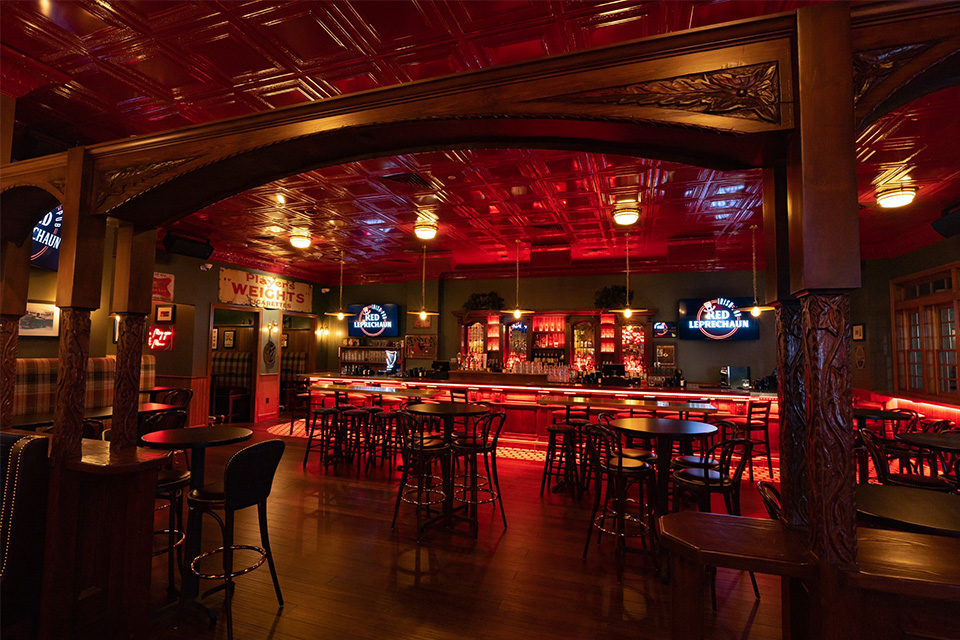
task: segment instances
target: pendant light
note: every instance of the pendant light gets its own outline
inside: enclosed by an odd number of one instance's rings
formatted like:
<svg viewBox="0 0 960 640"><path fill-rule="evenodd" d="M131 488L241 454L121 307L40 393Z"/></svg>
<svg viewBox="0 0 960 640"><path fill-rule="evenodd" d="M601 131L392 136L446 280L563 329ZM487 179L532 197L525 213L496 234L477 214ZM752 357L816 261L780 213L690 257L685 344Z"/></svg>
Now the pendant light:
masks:
<svg viewBox="0 0 960 640"><path fill-rule="evenodd" d="M625 233L626 241L626 280L625 307L622 309L611 310L616 313L622 313L625 319L633 316L633 311L630 307L630 284L629 273L630 275L629 266L629 233Z"/></svg>
<svg viewBox="0 0 960 640"><path fill-rule="evenodd" d="M758 304L757 283L756 248L755 234L757 226L752 224L751 229L752 261L753 289L754 299L753 308L749 311L753 317L759 317L761 312L774 310L774 308L770 306L761 306Z"/></svg>
<svg viewBox="0 0 960 640"><path fill-rule="evenodd" d="M340 269L339 298L338 312L326 312L325 316L336 316L338 320L342 320L347 317L351 317L355 314L344 312L343 309L342 300L343 278L344 260L342 251L341 250Z"/></svg>
<svg viewBox="0 0 960 640"><path fill-rule="evenodd" d="M517 248L516 249L516 307L512 310L504 310L500 313L511 314L514 318L519 319L522 315L534 313L533 311L520 308L519 291L520 291L519 278L519 264L520 242L518 238L516 241Z"/></svg>
<svg viewBox="0 0 960 640"><path fill-rule="evenodd" d="M441 315L437 312L426 311L425 298L425 275L426 253L426 248L425 244L423 248L422 275L421 300L421 307L419 312L415 311L408 311L408 314L413 315L417 315L421 320L425 320L429 316L437 316Z"/></svg>

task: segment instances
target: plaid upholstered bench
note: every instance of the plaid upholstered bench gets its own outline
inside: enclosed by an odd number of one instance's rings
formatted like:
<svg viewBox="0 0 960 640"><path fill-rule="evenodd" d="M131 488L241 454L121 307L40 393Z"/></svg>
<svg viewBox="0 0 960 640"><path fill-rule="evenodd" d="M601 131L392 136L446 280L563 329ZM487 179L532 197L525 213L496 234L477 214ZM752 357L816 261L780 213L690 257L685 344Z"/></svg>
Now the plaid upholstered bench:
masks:
<svg viewBox="0 0 960 640"><path fill-rule="evenodd" d="M58 361L56 358L29 358L16 360L17 380L14 392L13 416L53 412L56 397ZM113 404L116 375L116 356L88 358L85 403L85 408L109 407ZM154 387L156 378L156 360L154 355L143 355L141 361L141 375L140 386L142 390Z"/></svg>
<svg viewBox="0 0 960 640"><path fill-rule="evenodd" d="M290 409L293 405L293 396L296 392L296 383L301 379L301 375L306 372L307 356L307 352L286 352L281 355L280 372L280 386L281 400L283 407Z"/></svg>
<svg viewBox="0 0 960 640"><path fill-rule="evenodd" d="M218 352L213 354L211 373L211 381L213 405L213 414L225 416L227 423L239 419L243 421L249 420L250 397L253 384L253 354L249 352Z"/></svg>

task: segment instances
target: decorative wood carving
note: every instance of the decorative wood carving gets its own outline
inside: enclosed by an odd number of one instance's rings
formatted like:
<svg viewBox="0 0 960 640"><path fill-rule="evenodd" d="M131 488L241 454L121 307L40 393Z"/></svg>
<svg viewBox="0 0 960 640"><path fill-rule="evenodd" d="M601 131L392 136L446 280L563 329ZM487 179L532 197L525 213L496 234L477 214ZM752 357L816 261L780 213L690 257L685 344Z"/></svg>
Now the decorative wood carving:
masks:
<svg viewBox="0 0 960 640"><path fill-rule="evenodd" d="M110 197L122 194L130 187L134 187L173 170L193 160L199 156L193 156L143 164L127 166L120 169L105 171L99 177L97 188L96 203L97 209Z"/></svg>
<svg viewBox="0 0 960 640"><path fill-rule="evenodd" d="M0 360L0 401L0 423L8 424L12 416L16 378L16 361L20 316L14 315L1 315L0 320Z"/></svg>
<svg viewBox="0 0 960 640"><path fill-rule="evenodd" d="M854 439L852 405L850 340L851 336L849 295L844 293L829 294L809 294L801 298L802 312L803 346L806 369L805 387L807 399L806 419L809 430L807 444L807 467L810 477L808 506L811 549L825 563L852 570L856 569L857 543L854 490Z"/></svg>
<svg viewBox="0 0 960 640"><path fill-rule="evenodd" d="M888 76L902 67L911 59L923 53L935 45L937 41L890 47L865 51L855 51L853 56L854 68L854 103L858 103L867 92Z"/></svg>
<svg viewBox="0 0 960 640"><path fill-rule="evenodd" d="M778 344L778 356L777 360L781 469L781 493L783 512L787 524L793 527L806 527L808 523L808 496L809 484L806 447L808 435L807 430L804 378L805 373L800 302L790 301L780 303L776 309Z"/></svg>
<svg viewBox="0 0 960 640"><path fill-rule="evenodd" d="M56 464L61 464L67 459L80 457L81 453L82 427L91 324L90 311L86 309L63 307L61 312L58 374L58 384L54 414L54 428L51 446L51 456Z"/></svg>
<svg viewBox="0 0 960 640"><path fill-rule="evenodd" d="M137 432L141 361L145 327L145 316L138 314L120 314L118 334L116 374L110 450L120 450L137 446L138 438Z"/></svg>
<svg viewBox="0 0 960 640"><path fill-rule="evenodd" d="M644 82L575 94L560 95L557 100L585 104L608 104L650 106L756 120L780 124L780 89L779 66L776 61L760 64L729 68Z"/></svg>

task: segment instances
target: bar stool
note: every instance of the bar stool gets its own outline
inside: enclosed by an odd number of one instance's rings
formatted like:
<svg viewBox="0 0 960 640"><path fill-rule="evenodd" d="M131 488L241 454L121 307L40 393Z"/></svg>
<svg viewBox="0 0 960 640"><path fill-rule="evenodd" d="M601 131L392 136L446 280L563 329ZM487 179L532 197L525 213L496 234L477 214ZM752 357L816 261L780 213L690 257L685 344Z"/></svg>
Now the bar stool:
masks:
<svg viewBox="0 0 960 640"><path fill-rule="evenodd" d="M309 455L312 450L320 449L321 455L321 461L326 467L331 458L335 461L339 458L337 451L341 443L337 433L338 422L336 418L338 413L335 407L313 407L312 412L312 419L308 428L308 439L302 467L306 467ZM318 419L320 423L320 433L318 442L314 443ZM331 455L330 445L333 445L333 455Z"/></svg>
<svg viewBox="0 0 960 640"><path fill-rule="evenodd" d="M425 422L414 419L410 414L401 413L398 423L401 440L401 453L403 460L403 469L400 481L391 528L395 528L401 502L413 505L415 509L417 530L416 539L419 545L423 528L423 513L430 515L433 506L442 504L446 498L446 494L443 490L443 480L449 473L449 453L452 446L441 438L428 434L425 429ZM437 464L441 466L440 476L435 474L433 468Z"/></svg>
<svg viewBox="0 0 960 640"><path fill-rule="evenodd" d="M550 482L551 477L563 478L563 482L554 487L555 492L565 485L576 489L578 485L578 476L576 460L576 427L563 423L555 423L547 426L548 442L540 490L541 497L545 488Z"/></svg>
<svg viewBox="0 0 960 640"><path fill-rule="evenodd" d="M488 503L499 504L504 527L507 526L497 470L496 451L500 434L505 422L506 414L502 412L490 412L473 421L472 428L467 434L454 437L452 444L453 455L464 459L464 471L459 482L455 482L454 499L471 506ZM486 475L479 474L478 456L482 456ZM482 499L478 494L485 494Z"/></svg>
<svg viewBox="0 0 960 640"><path fill-rule="evenodd" d="M231 602L234 588L233 578L255 570L267 560L280 609L284 605L268 535L267 525L266 502L272 488L273 479L285 448L284 442L280 440L268 440L251 445L234 454L227 463L222 483L211 483L189 492L187 499L190 509L209 514L217 521L222 534L223 546L204 553L192 560L188 568L201 579L223 580L223 584L207 591L204 596L219 590L224 590L228 640L233 640ZM234 545L234 517L236 512L252 506L257 506L261 547L250 545ZM247 567L236 570L233 565L234 551L239 549L251 550L260 553L260 560ZM198 568L203 560L217 554L222 554L222 573L204 573ZM218 510L223 510L223 518L218 514Z"/></svg>
<svg viewBox="0 0 960 640"><path fill-rule="evenodd" d="M768 464L768 473L772 478L772 463L769 432L769 420L772 401L750 400L747 405L747 413L745 417L734 417L727 420L733 427L733 433L750 440L754 445L749 462L749 478L752 483L754 479L753 468L753 457L765 453ZM725 439L726 435L721 428L721 438ZM763 450L758 450L759 445L763 446Z"/></svg>
<svg viewBox="0 0 960 640"><path fill-rule="evenodd" d="M655 549L655 528L653 502L655 491L655 471L649 462L624 456L619 436L610 429L600 424L591 424L586 427L585 432L587 454L592 460L592 468L597 476L594 503L583 554L586 559L593 530L598 529L598 545L602 532L616 535L617 576L621 581L627 551L626 538L639 536L646 550L649 537L650 552ZM639 496L633 500L628 497L630 487L638 487ZM614 525L612 530L607 528L605 521L608 516L613 517ZM628 513L628 507L631 503L636 504L636 511L632 514ZM602 483L606 486L601 508ZM628 521L634 530L628 534L627 527ZM652 555L656 563L656 553Z"/></svg>

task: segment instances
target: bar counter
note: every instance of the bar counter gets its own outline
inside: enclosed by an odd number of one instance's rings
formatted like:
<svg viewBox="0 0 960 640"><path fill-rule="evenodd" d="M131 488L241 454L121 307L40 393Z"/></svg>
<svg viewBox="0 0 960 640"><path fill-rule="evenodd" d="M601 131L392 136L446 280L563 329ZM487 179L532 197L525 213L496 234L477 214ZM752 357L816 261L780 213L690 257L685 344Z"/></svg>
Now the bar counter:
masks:
<svg viewBox="0 0 960 640"><path fill-rule="evenodd" d="M748 400L760 398L773 401L772 416L776 416L776 393L746 391L734 389L704 388L681 390L676 388L599 386L548 382L546 375L501 373L481 371L450 371L450 379L444 380L428 378L342 376L338 372L322 371L302 375L313 382L411 387L442 390L451 389L467 389L469 401L484 401L503 408L507 415L504 431L504 440L535 442L547 441L546 427L553 422L553 410L561 407L539 406L536 399L543 396L569 394L600 398L637 398L690 401L706 401L716 406L720 415L742 414ZM602 408L602 401L598 401L596 406ZM444 393L436 398L443 399ZM623 410L610 409L614 412Z"/></svg>

